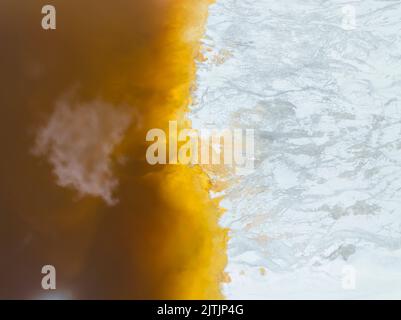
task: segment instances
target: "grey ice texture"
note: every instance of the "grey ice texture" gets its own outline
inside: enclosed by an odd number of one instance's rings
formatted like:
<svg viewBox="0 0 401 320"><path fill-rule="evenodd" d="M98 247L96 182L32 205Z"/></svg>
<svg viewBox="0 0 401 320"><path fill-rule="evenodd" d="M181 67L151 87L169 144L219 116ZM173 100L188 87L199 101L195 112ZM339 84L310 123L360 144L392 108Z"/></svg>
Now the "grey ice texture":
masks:
<svg viewBox="0 0 401 320"><path fill-rule="evenodd" d="M227 271L233 280L222 288L227 298L281 299L318 298L326 299L401 298L401 1L387 0L340 1L336 0L218 0L210 8L205 37L202 42L207 61L198 63L196 100L190 114L194 127L252 128L256 130L256 169L246 176L232 177L233 185L227 190L222 205L228 209L221 221L222 225L230 228Z"/></svg>

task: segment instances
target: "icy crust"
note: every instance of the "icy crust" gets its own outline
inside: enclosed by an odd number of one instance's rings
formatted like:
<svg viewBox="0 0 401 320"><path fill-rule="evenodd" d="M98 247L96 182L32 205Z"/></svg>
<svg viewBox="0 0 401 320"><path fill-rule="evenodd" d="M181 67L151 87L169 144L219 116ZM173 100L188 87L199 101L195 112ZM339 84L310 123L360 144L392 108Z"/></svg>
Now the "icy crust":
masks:
<svg viewBox="0 0 401 320"><path fill-rule="evenodd" d="M222 128L232 127L255 128L257 133L256 149L257 155L256 171L244 177L234 177L237 182L227 190L223 204L228 210L220 222L231 229L227 269L232 281L223 286L226 298L401 298L401 18L401 1L365 1L269 0L218 0L210 9L206 33L203 43L206 60L198 64L196 100L192 107L191 118L195 128L215 127Z"/></svg>

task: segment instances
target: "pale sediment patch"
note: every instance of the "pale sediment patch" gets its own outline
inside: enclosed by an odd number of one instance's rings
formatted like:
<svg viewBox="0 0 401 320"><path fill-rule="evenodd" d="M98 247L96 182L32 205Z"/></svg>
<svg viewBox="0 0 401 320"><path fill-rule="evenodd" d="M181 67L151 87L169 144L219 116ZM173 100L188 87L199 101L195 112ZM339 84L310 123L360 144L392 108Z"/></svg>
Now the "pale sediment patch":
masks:
<svg viewBox="0 0 401 320"><path fill-rule="evenodd" d="M100 100L83 103L73 104L65 100L60 100L56 106L46 125L38 131L34 149L34 153L39 156L46 156L48 161L52 166L59 186L73 188L78 191L81 196L89 195L100 197L109 205L114 205L117 200L113 196L113 189L119 184L113 174L111 157L113 150L121 141L124 133L131 121L131 117L126 107L116 107Z"/></svg>

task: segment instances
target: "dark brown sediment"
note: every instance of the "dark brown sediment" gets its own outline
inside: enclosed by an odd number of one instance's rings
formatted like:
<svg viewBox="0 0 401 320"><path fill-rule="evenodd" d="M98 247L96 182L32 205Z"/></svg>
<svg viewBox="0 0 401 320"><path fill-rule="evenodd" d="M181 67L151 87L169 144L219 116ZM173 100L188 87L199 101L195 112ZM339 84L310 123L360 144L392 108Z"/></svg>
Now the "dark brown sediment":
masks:
<svg viewBox="0 0 401 320"><path fill-rule="evenodd" d="M209 1L191 0L165 0L65 1L3 0L0 6L1 72L0 99L1 178L0 183L0 298L36 298L42 295L40 270L44 264L53 264L57 270L57 290L61 295L69 293L74 298L146 299L150 298L185 299L221 298L220 283L224 277L226 232L218 226L219 209L218 202L209 199L210 182L201 168L177 165L151 166L146 163L145 154L148 145L145 141L146 132L153 127L167 130L169 120L180 120L180 126L189 125L185 118L195 74L195 62ZM122 155L127 159L124 165L115 164L114 171L120 183L114 194L120 200L116 206L109 206L100 199L92 197L77 198L75 190L58 186L50 165L42 158L35 158L31 153L37 129L44 124L60 98L73 91L74 101L86 102L101 99L111 104L129 106L134 120L114 154L115 159ZM57 30L45 32L41 27L41 6L52 3L57 9Z"/></svg>

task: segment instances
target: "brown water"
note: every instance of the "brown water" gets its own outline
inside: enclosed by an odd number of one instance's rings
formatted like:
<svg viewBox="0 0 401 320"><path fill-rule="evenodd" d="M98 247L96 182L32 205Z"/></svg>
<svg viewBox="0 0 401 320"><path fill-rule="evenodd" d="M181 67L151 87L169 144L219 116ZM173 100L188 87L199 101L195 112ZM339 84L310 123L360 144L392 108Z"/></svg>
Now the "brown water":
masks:
<svg viewBox="0 0 401 320"><path fill-rule="evenodd" d="M2 150L0 164L0 298L33 298L45 295L41 287L41 266L52 263L57 269L57 293L75 298L168 298L221 298L220 284L224 277L226 234L216 223L221 212L216 201L209 200L210 182L200 168L176 165L150 166L145 159L146 148L145 135L150 128L168 128L168 120L181 119L181 125L186 125L184 115L189 102L195 71L195 59L199 49L198 44L207 12L208 0L60 0L54 1L21 0L2 0L0 4L1 75L0 94L0 138ZM74 188L58 186L52 165L45 156L37 157L32 154L38 130L46 125L58 101L67 95L77 103L89 103L97 99L114 106L124 105L134 119L113 155L113 172L120 183L112 195L120 201L112 207L98 197L78 195ZM41 6L50 3L57 9L57 30L45 31L41 28Z"/></svg>

